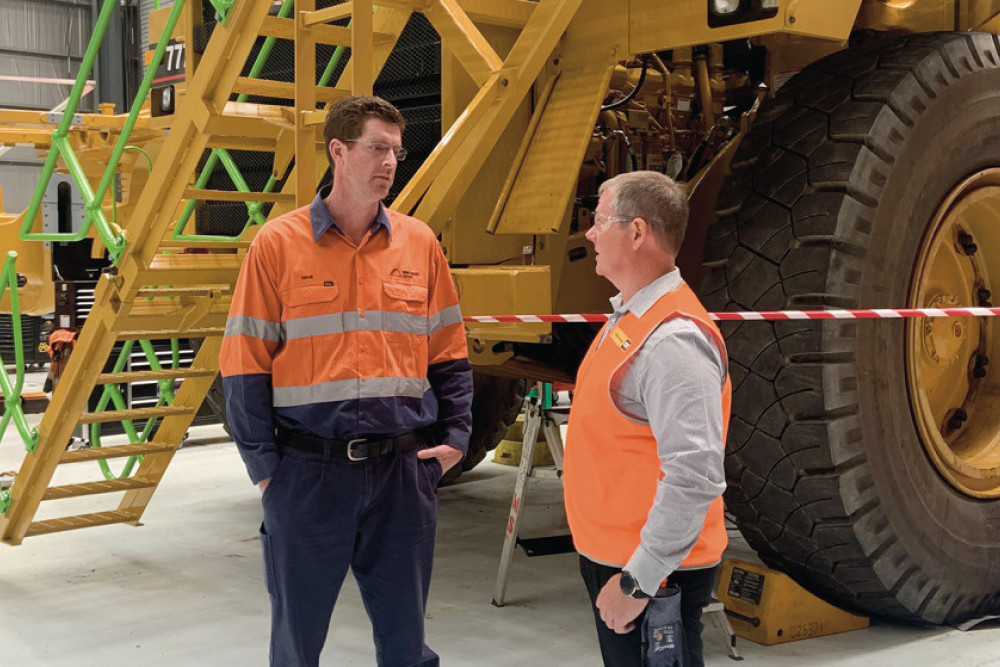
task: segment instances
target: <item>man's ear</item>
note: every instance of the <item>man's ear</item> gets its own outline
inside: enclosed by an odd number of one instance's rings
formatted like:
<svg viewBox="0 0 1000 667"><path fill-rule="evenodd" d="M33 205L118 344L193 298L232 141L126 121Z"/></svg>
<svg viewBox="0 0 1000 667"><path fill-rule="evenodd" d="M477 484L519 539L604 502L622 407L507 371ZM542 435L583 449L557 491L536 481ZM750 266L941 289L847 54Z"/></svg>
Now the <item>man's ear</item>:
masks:
<svg viewBox="0 0 1000 667"><path fill-rule="evenodd" d="M640 246L653 240L651 237L651 231L648 223L643 217L635 217L630 224L630 230L632 233L632 244L634 249L638 249Z"/></svg>
<svg viewBox="0 0 1000 667"><path fill-rule="evenodd" d="M335 158L341 157L343 152L346 148L345 144L335 139L331 139L327 146L328 152L334 160Z"/></svg>

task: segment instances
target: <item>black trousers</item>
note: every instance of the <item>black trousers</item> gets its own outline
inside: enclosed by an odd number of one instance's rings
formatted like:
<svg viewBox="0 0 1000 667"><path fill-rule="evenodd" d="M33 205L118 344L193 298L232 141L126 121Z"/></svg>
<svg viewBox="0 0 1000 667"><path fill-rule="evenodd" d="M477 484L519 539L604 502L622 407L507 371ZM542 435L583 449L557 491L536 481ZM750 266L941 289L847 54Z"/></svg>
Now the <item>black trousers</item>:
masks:
<svg viewBox="0 0 1000 667"><path fill-rule="evenodd" d="M621 569L596 563L580 555L580 570L592 604L602 656L606 667L641 667L641 628L645 613L641 613L635 620L635 628L627 634L617 634L604 623L596 606L596 601L601 590L610 578L620 573ZM684 632L684 647L685 667L704 667L702 638L702 608L711 601L718 566L704 569L676 571L669 576L668 582L681 588L682 621Z"/></svg>

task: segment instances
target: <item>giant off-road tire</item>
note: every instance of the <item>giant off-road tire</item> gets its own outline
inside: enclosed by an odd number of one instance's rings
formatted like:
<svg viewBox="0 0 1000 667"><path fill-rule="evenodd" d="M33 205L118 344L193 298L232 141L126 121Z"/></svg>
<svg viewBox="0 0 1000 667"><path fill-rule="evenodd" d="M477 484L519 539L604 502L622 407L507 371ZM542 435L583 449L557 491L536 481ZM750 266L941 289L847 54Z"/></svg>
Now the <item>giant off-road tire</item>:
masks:
<svg viewBox="0 0 1000 667"><path fill-rule="evenodd" d="M745 322L724 325L735 397L726 454L727 504L747 541L766 562L832 602L875 615L949 623L998 609L1000 598L1000 384L1000 350L996 323L983 318L940 320L856 320ZM718 201L719 220L710 228L705 260L711 270L701 287L709 310L937 307L990 305L991 292L998 295L1000 256L1000 132L1000 48L991 35L945 33L870 41L830 56L801 71L764 106L735 156Z"/></svg>
<svg viewBox="0 0 1000 667"><path fill-rule="evenodd" d="M471 470L484 459L488 451L493 449L503 437L507 429L516 419L522 408L522 402L528 388L527 380L520 379L511 379L474 372L474 394L472 408L472 430L468 451L462 462L451 469L442 477L442 484L454 483L463 473Z"/></svg>

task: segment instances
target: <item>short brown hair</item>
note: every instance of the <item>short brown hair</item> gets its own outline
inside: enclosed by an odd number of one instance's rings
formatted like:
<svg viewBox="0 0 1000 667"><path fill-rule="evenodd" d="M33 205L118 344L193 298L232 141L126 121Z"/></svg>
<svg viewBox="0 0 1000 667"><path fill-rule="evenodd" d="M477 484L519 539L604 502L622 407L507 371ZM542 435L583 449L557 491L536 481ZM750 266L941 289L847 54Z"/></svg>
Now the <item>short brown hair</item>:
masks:
<svg viewBox="0 0 1000 667"><path fill-rule="evenodd" d="M638 171L620 174L602 183L599 189L599 195L610 189L614 196L613 207L617 216L630 219L641 217L648 223L654 235L665 249L678 253L685 236L689 213L686 193L674 180L660 173L651 171Z"/></svg>
<svg viewBox="0 0 1000 667"><path fill-rule="evenodd" d="M401 133L405 128L405 119L398 109L386 100L376 96L357 96L343 98L330 106L327 111L323 133L328 162L333 170L333 164L329 149L330 142L335 138L343 142L356 139L360 136L366 121L373 118L398 126Z"/></svg>

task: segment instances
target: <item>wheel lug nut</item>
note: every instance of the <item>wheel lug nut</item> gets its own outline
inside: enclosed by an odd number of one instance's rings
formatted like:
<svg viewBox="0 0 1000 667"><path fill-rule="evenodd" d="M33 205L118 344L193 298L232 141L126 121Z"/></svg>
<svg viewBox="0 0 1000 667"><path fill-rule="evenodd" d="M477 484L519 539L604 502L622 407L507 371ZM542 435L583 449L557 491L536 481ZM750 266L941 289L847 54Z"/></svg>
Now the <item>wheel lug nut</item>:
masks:
<svg viewBox="0 0 1000 667"><path fill-rule="evenodd" d="M947 423L947 428L953 431L960 429L968 418L967 414L963 409L959 408L954 411Z"/></svg>
<svg viewBox="0 0 1000 667"><path fill-rule="evenodd" d="M971 235L964 233L960 233L958 236L958 241L966 255L970 256L976 253L979 247L974 243L974 239Z"/></svg>
<svg viewBox="0 0 1000 667"><path fill-rule="evenodd" d="M986 367L989 363L989 359L986 355L980 354L976 354L974 361L974 365L972 371L973 378L979 379L984 378L987 373Z"/></svg>

